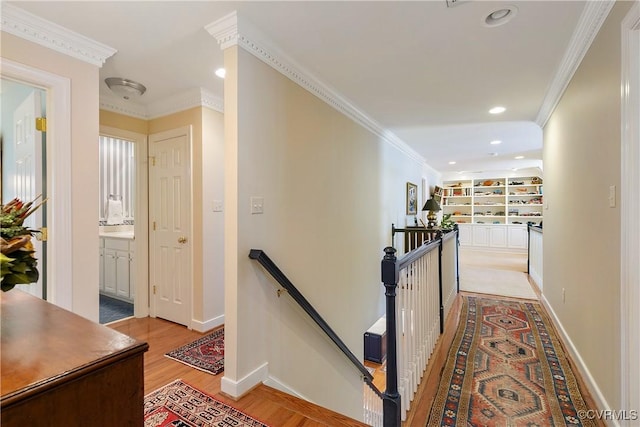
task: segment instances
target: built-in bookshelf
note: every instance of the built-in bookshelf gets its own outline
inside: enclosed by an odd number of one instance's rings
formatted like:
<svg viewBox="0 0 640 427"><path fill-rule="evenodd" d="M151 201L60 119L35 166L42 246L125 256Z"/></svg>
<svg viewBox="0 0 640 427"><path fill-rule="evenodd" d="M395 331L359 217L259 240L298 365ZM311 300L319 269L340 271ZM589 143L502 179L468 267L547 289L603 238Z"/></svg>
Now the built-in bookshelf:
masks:
<svg viewBox="0 0 640 427"><path fill-rule="evenodd" d="M541 177L532 176L519 178L474 179L458 181L447 181L443 183L442 208L444 214L451 214L451 219L458 223L489 224L524 224L531 222L538 224L542 221L543 203L543 186Z"/></svg>

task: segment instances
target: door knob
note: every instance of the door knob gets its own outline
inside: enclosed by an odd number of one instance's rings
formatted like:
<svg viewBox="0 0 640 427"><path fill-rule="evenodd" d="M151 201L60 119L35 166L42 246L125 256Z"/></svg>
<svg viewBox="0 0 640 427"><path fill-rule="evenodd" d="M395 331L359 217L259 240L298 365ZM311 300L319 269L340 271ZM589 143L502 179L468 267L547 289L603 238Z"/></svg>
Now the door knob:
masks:
<svg viewBox="0 0 640 427"><path fill-rule="evenodd" d="M187 241L187 237L186 237L183 236L178 238L178 243L183 244L185 244Z"/></svg>

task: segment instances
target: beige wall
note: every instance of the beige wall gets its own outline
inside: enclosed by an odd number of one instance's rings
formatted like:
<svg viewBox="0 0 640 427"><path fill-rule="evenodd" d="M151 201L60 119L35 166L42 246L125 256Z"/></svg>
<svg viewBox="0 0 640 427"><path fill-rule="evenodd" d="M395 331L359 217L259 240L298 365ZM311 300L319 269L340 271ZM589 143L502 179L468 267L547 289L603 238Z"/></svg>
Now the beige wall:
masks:
<svg viewBox="0 0 640 427"><path fill-rule="evenodd" d="M615 208L608 207L609 186L620 188L620 129L621 123L620 104L621 20L630 8L632 2L617 2L581 64L544 130L545 203L550 207L544 213L544 295L592 377L605 409L621 409L620 394L620 222L619 197Z"/></svg>
<svg viewBox="0 0 640 427"><path fill-rule="evenodd" d="M420 184L423 175L433 180L433 172L424 165L411 159L248 53L233 46L225 51L225 110L226 168L225 178L227 211L225 218L226 365L223 386L240 382L268 363L268 379L324 406L358 419L362 417L362 382L358 373L288 296L277 297L277 286L257 263L248 259L250 248L264 249L357 356L363 358L363 334L383 312L383 290L380 281L380 263L384 247L390 244L391 223L404 225L406 181ZM264 215L250 214L251 196L264 197Z"/></svg>
<svg viewBox="0 0 640 427"><path fill-rule="evenodd" d="M72 305L73 311L94 321L98 321L98 276L99 272L98 233L98 225L96 218L95 202L98 191L98 178L97 167L98 161L99 105L99 71L97 67L3 32L2 37L2 57L60 76L69 78L71 86L71 162L68 166L74 183L71 193L71 212L65 214L72 215L72 253L64 256L72 256Z"/></svg>
<svg viewBox="0 0 640 427"><path fill-rule="evenodd" d="M99 115L100 125L119 129L146 135L148 134L149 123L148 120L136 118L105 110L100 110Z"/></svg>

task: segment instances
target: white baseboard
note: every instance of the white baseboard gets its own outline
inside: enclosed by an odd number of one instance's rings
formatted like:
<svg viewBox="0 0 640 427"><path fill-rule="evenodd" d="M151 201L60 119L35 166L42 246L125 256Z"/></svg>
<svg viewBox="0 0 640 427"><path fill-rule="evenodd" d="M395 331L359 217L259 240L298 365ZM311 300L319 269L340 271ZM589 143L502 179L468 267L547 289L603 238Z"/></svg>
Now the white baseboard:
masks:
<svg viewBox="0 0 640 427"><path fill-rule="evenodd" d="M296 397L303 400L313 403L315 403L310 399L302 395L284 383L279 379L273 376L269 376L264 382L264 384L278 390Z"/></svg>
<svg viewBox="0 0 640 427"><path fill-rule="evenodd" d="M232 380L225 375L221 380L221 391L234 398L239 398L257 385L258 385L268 379L268 363L266 362L241 379L237 381Z"/></svg>
<svg viewBox="0 0 640 427"><path fill-rule="evenodd" d="M597 409L606 410L613 408L606 400L589 370L563 326L544 294L541 294L541 301L549 314L565 345L575 365L576 365L583 380L595 402ZM620 427L618 420L608 420L609 425L616 427Z"/></svg>
<svg viewBox="0 0 640 427"><path fill-rule="evenodd" d="M221 315L203 322L192 319L191 324L192 329L199 332L206 332L215 329L215 328L224 324L224 315Z"/></svg>

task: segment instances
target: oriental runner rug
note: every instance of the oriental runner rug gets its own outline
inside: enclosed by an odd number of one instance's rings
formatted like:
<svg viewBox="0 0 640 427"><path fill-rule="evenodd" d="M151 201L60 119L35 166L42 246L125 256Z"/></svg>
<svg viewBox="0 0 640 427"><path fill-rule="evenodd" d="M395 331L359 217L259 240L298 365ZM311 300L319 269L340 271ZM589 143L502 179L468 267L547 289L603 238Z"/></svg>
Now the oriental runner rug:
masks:
<svg viewBox="0 0 640 427"><path fill-rule="evenodd" d="M587 408L565 354L548 317L539 304L531 301L504 300L463 296L463 306L458 329L450 350L427 426L465 426L502 427L595 426L594 421L580 418L578 414L584 414Z"/></svg>
<svg viewBox="0 0 640 427"><path fill-rule="evenodd" d="M220 328L212 333L188 344L166 353L165 356L200 370L214 374L218 374L224 370L224 328Z"/></svg>
<svg viewBox="0 0 640 427"><path fill-rule="evenodd" d="M205 393L194 388L181 380L177 380L145 396L144 405L144 427L220 427L224 426L245 427L268 427L267 425Z"/></svg>

